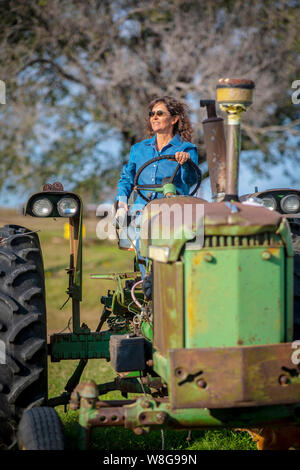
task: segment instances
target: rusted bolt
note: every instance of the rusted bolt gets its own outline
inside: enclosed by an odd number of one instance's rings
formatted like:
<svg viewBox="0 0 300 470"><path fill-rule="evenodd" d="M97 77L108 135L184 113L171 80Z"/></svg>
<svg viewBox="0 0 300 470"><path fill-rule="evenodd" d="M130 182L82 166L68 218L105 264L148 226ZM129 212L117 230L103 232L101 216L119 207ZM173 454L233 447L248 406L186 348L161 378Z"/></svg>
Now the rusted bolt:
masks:
<svg viewBox="0 0 300 470"><path fill-rule="evenodd" d="M137 427L133 429L133 432L137 435L142 435L143 433L143 429L141 427Z"/></svg>
<svg viewBox="0 0 300 470"><path fill-rule="evenodd" d="M272 254L268 251L263 251L261 255L263 260L270 260L272 256Z"/></svg>
<svg viewBox="0 0 300 470"><path fill-rule="evenodd" d="M139 420L142 422L144 422L145 421L147 417L145 413L141 413L139 416Z"/></svg>
<svg viewBox="0 0 300 470"><path fill-rule="evenodd" d="M196 383L199 388L206 388L207 384L204 379L198 379Z"/></svg>
<svg viewBox="0 0 300 470"><path fill-rule="evenodd" d="M80 385L80 389L78 388L79 393L81 397L89 399L95 399L97 398L99 394L97 385L96 384L93 380L90 380L86 382L82 382Z"/></svg>
<svg viewBox="0 0 300 470"><path fill-rule="evenodd" d="M80 396L77 390L77 388L75 388L71 395L70 400L70 409L73 410L78 410L80 407Z"/></svg>
<svg viewBox="0 0 300 470"><path fill-rule="evenodd" d="M151 407L151 402L147 400L144 400L141 404L142 408L145 408L146 409Z"/></svg>
<svg viewBox="0 0 300 470"><path fill-rule="evenodd" d="M213 256L211 254L207 253L206 255L205 253L204 260L207 262L212 262L213 260Z"/></svg>
<svg viewBox="0 0 300 470"><path fill-rule="evenodd" d="M156 417L157 421L159 424L163 424L165 422L167 415L165 412L159 412Z"/></svg>
<svg viewBox="0 0 300 470"><path fill-rule="evenodd" d="M279 381L280 385L288 385L290 382L289 378L285 375L281 375L279 378Z"/></svg>

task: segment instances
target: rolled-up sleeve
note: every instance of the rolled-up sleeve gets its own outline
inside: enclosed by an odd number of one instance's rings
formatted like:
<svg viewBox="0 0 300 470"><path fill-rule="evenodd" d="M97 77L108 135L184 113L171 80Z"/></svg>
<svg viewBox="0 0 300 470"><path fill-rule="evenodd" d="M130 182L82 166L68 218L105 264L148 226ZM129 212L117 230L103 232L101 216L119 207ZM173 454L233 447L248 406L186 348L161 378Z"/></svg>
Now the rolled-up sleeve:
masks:
<svg viewBox="0 0 300 470"><path fill-rule="evenodd" d="M189 186L196 184L197 180L197 175L195 171L188 163L184 163L181 168L181 178L183 183ZM192 161L198 166L198 151L196 147L194 146L190 146L181 151L187 152L189 153Z"/></svg>
<svg viewBox="0 0 300 470"><path fill-rule="evenodd" d="M115 199L118 200L122 199L126 197L128 199L133 189L134 183L134 179L136 172L136 163L135 148L134 145L131 149L128 163L124 166L118 184L118 190Z"/></svg>

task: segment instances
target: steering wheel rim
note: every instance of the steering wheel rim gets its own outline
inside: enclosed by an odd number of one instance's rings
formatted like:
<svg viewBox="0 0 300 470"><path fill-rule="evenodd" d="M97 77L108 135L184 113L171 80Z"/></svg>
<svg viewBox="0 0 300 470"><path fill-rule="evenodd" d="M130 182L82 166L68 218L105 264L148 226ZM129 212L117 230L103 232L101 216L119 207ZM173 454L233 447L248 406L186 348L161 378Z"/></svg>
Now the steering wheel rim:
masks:
<svg viewBox="0 0 300 470"><path fill-rule="evenodd" d="M157 157L151 159L142 165L138 170L135 176L134 181L134 189L138 194L141 197L147 202L150 202L152 199L148 198L141 193L141 189L143 189L143 186L148 189L162 188L163 184L138 185L138 180L140 175L145 168L155 162L166 159L175 161L175 155L165 155ZM201 182L201 172L197 165L190 158L186 162L193 168L197 175L198 180L196 186L190 195L191 197L196 193L200 186ZM178 171L182 165L178 164L170 179L169 183L173 183Z"/></svg>

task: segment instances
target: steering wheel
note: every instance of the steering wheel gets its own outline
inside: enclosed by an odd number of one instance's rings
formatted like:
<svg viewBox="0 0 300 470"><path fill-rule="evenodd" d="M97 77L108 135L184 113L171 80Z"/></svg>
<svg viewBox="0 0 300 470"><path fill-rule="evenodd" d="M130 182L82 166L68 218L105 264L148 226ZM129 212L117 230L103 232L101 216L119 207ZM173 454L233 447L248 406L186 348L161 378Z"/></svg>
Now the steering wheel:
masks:
<svg viewBox="0 0 300 470"><path fill-rule="evenodd" d="M162 155L164 156L155 157L148 161L139 168L135 176L134 183L134 188L137 192L146 202L150 202L151 199L144 196L141 192L141 190L149 190L161 188L167 183L174 183L175 178L181 166L179 162L172 176L164 178L161 184L151 184L139 185L138 180L140 175L144 169L155 162L166 159L170 160L175 161L175 155ZM197 174L197 182L196 186L190 195L193 196L197 191L201 183L201 172L197 165L189 158L187 162Z"/></svg>

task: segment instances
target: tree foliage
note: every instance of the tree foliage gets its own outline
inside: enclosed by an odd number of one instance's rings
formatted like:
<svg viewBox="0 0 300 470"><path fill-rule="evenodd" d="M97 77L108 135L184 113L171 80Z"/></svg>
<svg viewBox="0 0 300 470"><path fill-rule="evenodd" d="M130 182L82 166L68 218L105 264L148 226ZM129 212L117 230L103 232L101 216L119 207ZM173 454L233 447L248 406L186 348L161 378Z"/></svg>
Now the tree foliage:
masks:
<svg viewBox="0 0 300 470"><path fill-rule="evenodd" d="M145 120L147 103L155 96L170 95L184 101L189 107L194 124L194 142L199 146L201 161L205 159L200 124L203 114L199 107L199 98L214 98L216 81L223 76L249 78L256 82L254 105L246 112L243 127L245 149L262 149L253 163L258 169L267 161L277 162L279 158L278 150L288 152L290 158L299 163L295 149L299 143L300 107L291 103L292 81L300 79L299 66L300 43L298 34L299 14L299 2L290 0L245 2L241 0L89 0L5 0L0 5L0 17L1 79L5 81L7 89L7 104L1 106L0 151L2 181L10 177L29 185L37 184L55 177L96 196L98 191L106 185L112 188L131 144L145 137ZM120 150L114 157L107 149L113 140L121 143Z"/></svg>

